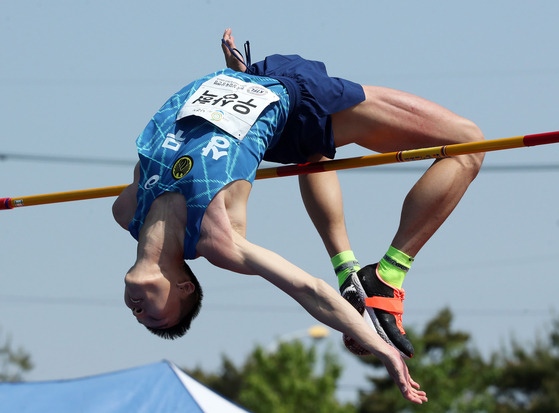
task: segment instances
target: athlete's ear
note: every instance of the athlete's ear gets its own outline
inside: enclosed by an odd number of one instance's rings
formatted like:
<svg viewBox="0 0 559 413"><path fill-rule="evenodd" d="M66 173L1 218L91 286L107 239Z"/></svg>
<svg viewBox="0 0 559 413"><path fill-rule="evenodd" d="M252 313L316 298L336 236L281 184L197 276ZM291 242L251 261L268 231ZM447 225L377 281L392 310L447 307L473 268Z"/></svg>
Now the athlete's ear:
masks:
<svg viewBox="0 0 559 413"><path fill-rule="evenodd" d="M195 285L190 281L186 281L182 282L177 282L175 286L179 289L181 293L185 295L189 295L193 292L195 291Z"/></svg>

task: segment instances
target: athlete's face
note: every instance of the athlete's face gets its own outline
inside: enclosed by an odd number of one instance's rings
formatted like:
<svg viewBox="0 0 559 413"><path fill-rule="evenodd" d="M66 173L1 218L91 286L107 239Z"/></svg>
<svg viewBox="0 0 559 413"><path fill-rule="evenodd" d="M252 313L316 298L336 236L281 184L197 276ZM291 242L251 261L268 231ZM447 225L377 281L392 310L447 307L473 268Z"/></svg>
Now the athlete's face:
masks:
<svg viewBox="0 0 559 413"><path fill-rule="evenodd" d="M139 322L147 327L158 329L162 329L174 326L180 319L182 301L181 298L181 290L164 277L150 277L147 279L138 279L127 274L125 278L125 287L124 300L126 305L131 309L133 314Z"/></svg>

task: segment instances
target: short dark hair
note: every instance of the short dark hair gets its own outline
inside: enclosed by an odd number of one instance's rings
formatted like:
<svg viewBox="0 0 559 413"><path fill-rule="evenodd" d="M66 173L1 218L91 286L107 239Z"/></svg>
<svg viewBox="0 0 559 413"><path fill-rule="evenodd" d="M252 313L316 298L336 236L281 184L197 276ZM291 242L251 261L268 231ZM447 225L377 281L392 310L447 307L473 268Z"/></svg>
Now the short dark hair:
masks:
<svg viewBox="0 0 559 413"><path fill-rule="evenodd" d="M193 293L194 294L195 302L189 312L182 317L176 325L166 328L159 329L155 328L145 327L151 332L156 335L165 339L173 340L184 336L189 329L192 321L199 313L202 305L203 293L201 286L194 274L188 265L184 261L184 269L191 282L194 284L195 289Z"/></svg>

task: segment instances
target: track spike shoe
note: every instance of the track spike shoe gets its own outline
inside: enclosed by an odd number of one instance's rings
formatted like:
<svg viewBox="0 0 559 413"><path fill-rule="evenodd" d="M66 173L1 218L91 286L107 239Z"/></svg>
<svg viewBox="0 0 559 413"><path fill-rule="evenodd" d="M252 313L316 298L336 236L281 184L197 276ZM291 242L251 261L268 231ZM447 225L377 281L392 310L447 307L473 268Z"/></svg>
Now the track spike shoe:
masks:
<svg viewBox="0 0 559 413"><path fill-rule="evenodd" d="M365 302L366 311L380 336L399 351L404 357L409 358L413 357L414 349L406 334L402 325L403 301L405 297L405 293L403 289L398 289L390 285L383 281L378 272L378 264L373 264L360 269L357 273L357 277L366 295Z"/></svg>
<svg viewBox="0 0 559 413"><path fill-rule="evenodd" d="M375 327L369 315L365 310L365 304L366 294L356 273L354 272L349 275L340 288L340 292L343 298L344 298L364 317L366 322L373 328ZM364 349L358 342L351 337L343 333L343 342L347 349L354 354L361 356L372 354L368 350Z"/></svg>

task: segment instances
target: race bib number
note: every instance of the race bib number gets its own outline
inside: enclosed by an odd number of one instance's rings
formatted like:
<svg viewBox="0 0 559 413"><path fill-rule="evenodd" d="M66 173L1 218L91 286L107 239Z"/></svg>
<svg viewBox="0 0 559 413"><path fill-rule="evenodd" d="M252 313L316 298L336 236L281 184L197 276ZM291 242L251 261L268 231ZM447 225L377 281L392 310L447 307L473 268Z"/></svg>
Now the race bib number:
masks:
<svg viewBox="0 0 559 413"><path fill-rule="evenodd" d="M239 79L221 74L203 83L200 87L185 103L177 115L177 121L188 116L200 116L241 141L256 121L258 117L269 104L279 100L279 97L270 90L260 85L243 81Z"/></svg>

